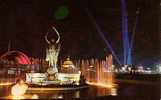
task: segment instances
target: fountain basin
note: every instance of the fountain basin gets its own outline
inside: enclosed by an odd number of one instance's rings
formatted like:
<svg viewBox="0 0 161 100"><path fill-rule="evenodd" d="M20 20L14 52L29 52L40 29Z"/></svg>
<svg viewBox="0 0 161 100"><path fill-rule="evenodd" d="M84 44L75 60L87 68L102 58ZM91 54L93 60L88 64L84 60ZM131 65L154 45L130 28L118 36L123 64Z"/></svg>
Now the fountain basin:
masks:
<svg viewBox="0 0 161 100"><path fill-rule="evenodd" d="M26 83L28 84L39 85L43 86L48 85L81 85L79 84L80 80L80 73L58 73L57 75L58 79L54 80L48 80L47 75L46 73L26 73Z"/></svg>

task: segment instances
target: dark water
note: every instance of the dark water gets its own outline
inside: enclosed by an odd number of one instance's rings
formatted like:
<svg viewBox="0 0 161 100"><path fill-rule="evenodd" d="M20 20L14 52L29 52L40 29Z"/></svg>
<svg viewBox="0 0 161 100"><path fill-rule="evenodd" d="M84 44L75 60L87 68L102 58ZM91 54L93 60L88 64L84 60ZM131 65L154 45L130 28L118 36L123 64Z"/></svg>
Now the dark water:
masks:
<svg viewBox="0 0 161 100"><path fill-rule="evenodd" d="M87 87L89 88L80 89L82 90L68 91L50 91L50 93L41 93L40 96L41 94L40 98L53 98L57 99L57 98L61 97L65 99L69 100L73 98L89 99L105 99L116 100L114 99L121 100L127 100L125 99L134 100L159 100L160 98L160 88L159 84L152 84L148 85L142 84L133 84L125 83L121 83L116 87L118 88L114 88L108 89L99 87L91 86Z"/></svg>
<svg viewBox="0 0 161 100"><path fill-rule="evenodd" d="M37 95L39 99L64 99L69 100L77 98L81 99L92 100L96 99L105 100L160 100L160 82L151 82L150 84L146 84L137 82L138 83L119 82L117 87L115 88L110 88L110 89L93 86L88 86L88 87L76 90L57 91L49 90L41 90L27 91L26 95L31 95L28 97L30 97L35 94ZM1 86L0 89L0 98L2 99L6 98L8 99L10 95L10 86Z"/></svg>

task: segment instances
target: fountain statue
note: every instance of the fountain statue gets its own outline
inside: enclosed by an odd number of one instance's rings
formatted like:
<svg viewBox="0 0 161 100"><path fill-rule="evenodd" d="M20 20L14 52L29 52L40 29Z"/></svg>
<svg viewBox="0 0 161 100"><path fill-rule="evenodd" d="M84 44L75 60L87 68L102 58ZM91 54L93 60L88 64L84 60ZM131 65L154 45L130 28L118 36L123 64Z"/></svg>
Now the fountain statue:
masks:
<svg viewBox="0 0 161 100"><path fill-rule="evenodd" d="M55 27L52 27L52 28L56 33L58 36L58 38L56 42L55 39L48 40L47 35L48 37L48 32L45 36L45 39L48 45L48 48L46 50L46 61L50 62L49 63L49 69L48 67L47 72L50 76L51 75L55 74L55 76L57 72L58 73L57 65L58 57L60 50L60 45L61 47L60 42L60 37L59 33Z"/></svg>

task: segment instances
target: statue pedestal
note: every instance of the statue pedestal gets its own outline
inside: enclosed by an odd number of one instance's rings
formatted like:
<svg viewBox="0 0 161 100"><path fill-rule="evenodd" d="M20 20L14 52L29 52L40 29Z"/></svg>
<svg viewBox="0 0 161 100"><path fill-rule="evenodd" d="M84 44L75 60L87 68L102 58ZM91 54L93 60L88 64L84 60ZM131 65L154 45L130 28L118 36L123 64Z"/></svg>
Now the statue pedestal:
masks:
<svg viewBox="0 0 161 100"><path fill-rule="evenodd" d="M51 80L57 80L58 78L57 73L58 75L58 70L56 66L52 66L54 67L50 67L47 69L48 79Z"/></svg>
<svg viewBox="0 0 161 100"><path fill-rule="evenodd" d="M55 80L57 79L56 75L48 75L48 79L49 81L54 80Z"/></svg>

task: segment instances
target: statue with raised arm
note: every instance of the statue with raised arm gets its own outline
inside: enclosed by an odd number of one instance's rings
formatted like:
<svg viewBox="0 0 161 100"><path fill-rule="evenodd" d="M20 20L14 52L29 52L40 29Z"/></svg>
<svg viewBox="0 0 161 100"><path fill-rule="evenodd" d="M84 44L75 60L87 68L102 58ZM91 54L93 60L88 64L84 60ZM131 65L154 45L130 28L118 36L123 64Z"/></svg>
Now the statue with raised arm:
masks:
<svg viewBox="0 0 161 100"><path fill-rule="evenodd" d="M49 67L50 66L48 70L46 71L50 74L53 74L57 72L58 72L57 65L58 57L60 50L60 46L61 46L59 42L60 42L60 37L59 33L55 27L52 27L52 28L56 33L58 36L58 38L55 42L55 39L51 39L49 42L47 35L48 37L48 32L45 36L45 39L48 45L48 48L46 50L46 61L50 62L49 63Z"/></svg>

